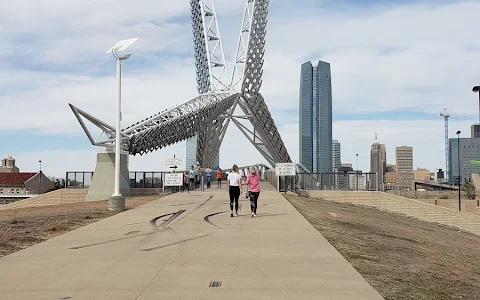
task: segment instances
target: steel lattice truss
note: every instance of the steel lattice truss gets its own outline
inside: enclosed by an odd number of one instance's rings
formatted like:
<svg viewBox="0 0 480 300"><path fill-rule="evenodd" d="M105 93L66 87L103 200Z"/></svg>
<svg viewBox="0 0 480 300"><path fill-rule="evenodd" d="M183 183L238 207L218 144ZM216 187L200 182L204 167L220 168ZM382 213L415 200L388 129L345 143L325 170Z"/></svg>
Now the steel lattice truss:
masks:
<svg viewBox="0 0 480 300"><path fill-rule="evenodd" d="M278 162L292 162L263 98L259 92L262 82L266 29L269 0L246 0L245 8L234 63L233 73L229 74L223 48L217 17L213 0L191 0L193 40L197 79L197 89L200 95L184 104L145 119L122 130L122 148L133 155L142 155L168 146L198 135L197 160L203 165L212 164L218 152L230 122L237 126L252 144L272 166ZM72 110L93 145L113 148L115 139L115 128L70 104ZM103 133L94 140L85 123L85 119L100 128ZM238 115L234 114L238 107L243 114Z"/></svg>

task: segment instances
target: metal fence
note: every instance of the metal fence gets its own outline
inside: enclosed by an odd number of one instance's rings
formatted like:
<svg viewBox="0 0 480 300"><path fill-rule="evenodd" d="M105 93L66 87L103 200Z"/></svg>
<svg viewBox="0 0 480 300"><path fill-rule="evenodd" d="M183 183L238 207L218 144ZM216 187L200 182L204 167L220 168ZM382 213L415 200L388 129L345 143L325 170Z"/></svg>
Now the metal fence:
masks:
<svg viewBox="0 0 480 300"><path fill-rule="evenodd" d="M130 188L161 188L163 187L163 183L164 177L165 172L129 172L130 186Z"/></svg>
<svg viewBox="0 0 480 300"><path fill-rule="evenodd" d="M75 172L66 172L65 184L65 188L76 188L80 189L87 188L89 187L92 181L93 176L93 172L73 171Z"/></svg>
<svg viewBox="0 0 480 300"><path fill-rule="evenodd" d="M147 172L143 171L141 172L129 172L129 178L130 188L162 188L163 186L164 174L167 172L157 172L153 171ZM79 188L77 189L89 188L91 184L94 172L73 171L71 172L66 172L65 187L68 188Z"/></svg>
<svg viewBox="0 0 480 300"><path fill-rule="evenodd" d="M265 172L265 180L267 181L280 192L294 191L298 188L305 190L335 190L352 191L356 190L365 191L374 191L381 190L382 186L377 185L377 174L375 173L336 172L328 173L299 173L295 176L283 176L277 177L275 174L275 170L272 169Z"/></svg>
<svg viewBox="0 0 480 300"><path fill-rule="evenodd" d="M297 173L298 183L304 190L336 190L351 191L355 190L366 191L376 191L382 188L378 183L378 177L376 173L336 172L330 173Z"/></svg>

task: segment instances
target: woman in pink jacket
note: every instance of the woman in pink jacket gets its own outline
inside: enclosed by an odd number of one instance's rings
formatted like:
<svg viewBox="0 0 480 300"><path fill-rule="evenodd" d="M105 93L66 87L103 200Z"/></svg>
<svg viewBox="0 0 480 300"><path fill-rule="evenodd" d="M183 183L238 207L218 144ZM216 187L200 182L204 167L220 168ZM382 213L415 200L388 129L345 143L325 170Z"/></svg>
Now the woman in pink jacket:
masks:
<svg viewBox="0 0 480 300"><path fill-rule="evenodd" d="M250 171L246 179L246 184L248 187L248 191L250 200L251 208L251 216L254 217L256 216L257 208L258 204L258 200L260 193L260 176L257 171L256 167L251 166L249 170Z"/></svg>

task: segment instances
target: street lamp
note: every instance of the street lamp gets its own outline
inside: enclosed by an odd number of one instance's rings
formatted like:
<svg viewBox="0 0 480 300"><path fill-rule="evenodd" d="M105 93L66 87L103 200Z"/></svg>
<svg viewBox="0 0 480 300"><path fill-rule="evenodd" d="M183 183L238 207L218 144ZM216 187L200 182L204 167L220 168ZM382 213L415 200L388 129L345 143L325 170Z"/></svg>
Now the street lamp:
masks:
<svg viewBox="0 0 480 300"><path fill-rule="evenodd" d="M479 94L479 126L480 124L480 86L476 86L474 87L473 87L472 91L474 92L478 92Z"/></svg>
<svg viewBox="0 0 480 300"><path fill-rule="evenodd" d="M39 169L39 196L41 193L41 187L42 179L41 181L42 177L42 162L43 161L39 160L39 166L40 164Z"/></svg>
<svg viewBox="0 0 480 300"><path fill-rule="evenodd" d="M358 170L359 172L358 158L359 154L357 152L356 156L356 160L357 160L356 164L357 168L356 175L356 189L358 192Z"/></svg>
<svg viewBox="0 0 480 300"><path fill-rule="evenodd" d="M125 210L125 198L121 196L120 189L120 184L121 168L120 164L121 150L121 61L127 60L132 54L127 54L121 58L117 53L125 50L135 42L138 38L133 39L121 40L111 48L105 52L108 53L112 53L116 60L117 64L117 80L118 90L116 126L115 151L115 186L113 195L109 199L109 210Z"/></svg>
<svg viewBox="0 0 480 300"><path fill-rule="evenodd" d="M461 211L461 176L460 157L460 137L461 131L458 131L456 132L457 136L457 144L458 162L458 176L459 182L458 180L459 186L458 198L459 200L459 211Z"/></svg>

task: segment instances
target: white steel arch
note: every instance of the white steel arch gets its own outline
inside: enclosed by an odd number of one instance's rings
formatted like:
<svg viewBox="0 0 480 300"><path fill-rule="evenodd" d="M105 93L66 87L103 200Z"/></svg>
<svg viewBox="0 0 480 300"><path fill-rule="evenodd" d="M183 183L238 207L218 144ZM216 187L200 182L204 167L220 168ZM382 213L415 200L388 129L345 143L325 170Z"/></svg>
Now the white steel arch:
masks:
<svg viewBox="0 0 480 300"><path fill-rule="evenodd" d="M229 75L222 44L214 0L190 0L191 7L194 51L199 96L181 105L146 118L122 130L122 147L132 155L143 154L168 146L198 135L197 152L197 160L203 165L212 164L218 152L230 122L234 123L271 166L281 162L291 162L291 159L260 91L262 80L265 49L267 19L269 0L245 0L245 7L235 57L233 73ZM111 148L115 139L115 131L113 127L70 104L72 110L90 141L94 145ZM84 121L88 121L101 129L106 138L102 140L93 138ZM242 114L235 114L237 107Z"/></svg>

